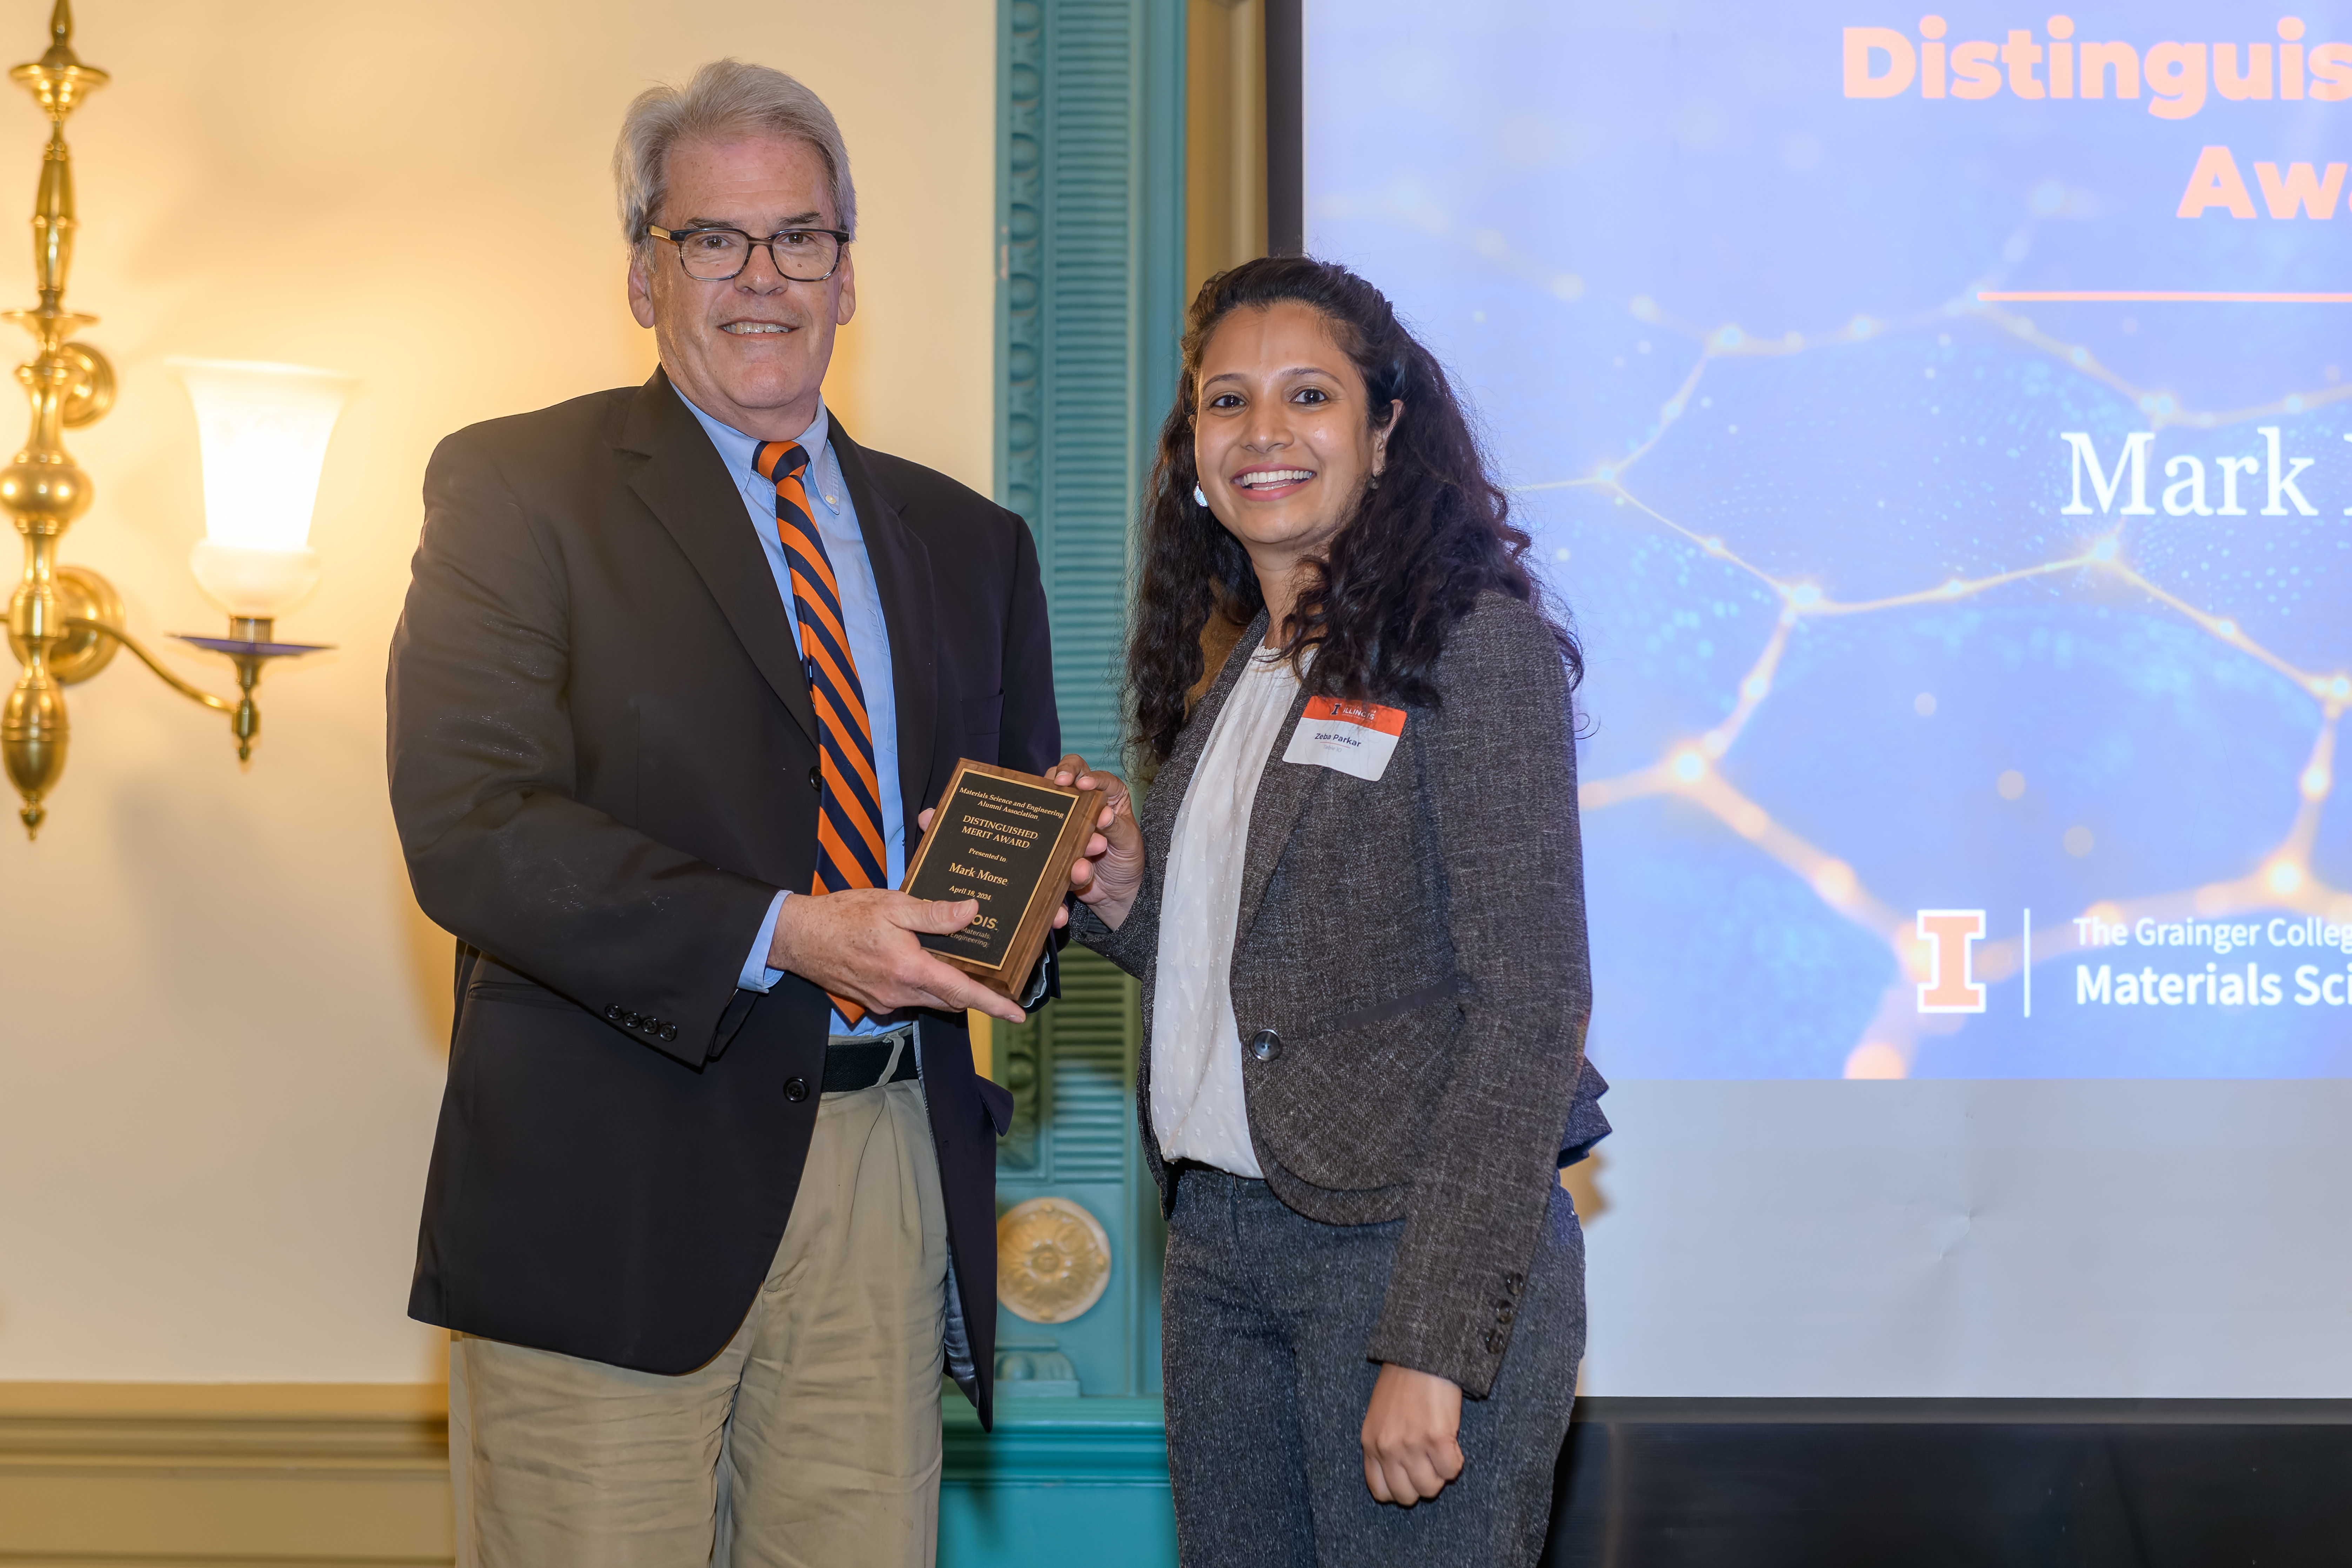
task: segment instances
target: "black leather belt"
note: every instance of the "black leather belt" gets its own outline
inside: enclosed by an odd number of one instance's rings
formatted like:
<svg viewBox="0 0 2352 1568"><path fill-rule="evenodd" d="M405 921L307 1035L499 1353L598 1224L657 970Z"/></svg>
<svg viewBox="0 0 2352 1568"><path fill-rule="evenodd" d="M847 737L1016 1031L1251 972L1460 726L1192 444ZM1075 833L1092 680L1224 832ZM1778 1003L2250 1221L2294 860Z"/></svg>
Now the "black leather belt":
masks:
<svg viewBox="0 0 2352 1568"><path fill-rule="evenodd" d="M824 1093L849 1092L918 1079L919 1070L913 1025L909 1023L877 1036L830 1036L823 1081Z"/></svg>

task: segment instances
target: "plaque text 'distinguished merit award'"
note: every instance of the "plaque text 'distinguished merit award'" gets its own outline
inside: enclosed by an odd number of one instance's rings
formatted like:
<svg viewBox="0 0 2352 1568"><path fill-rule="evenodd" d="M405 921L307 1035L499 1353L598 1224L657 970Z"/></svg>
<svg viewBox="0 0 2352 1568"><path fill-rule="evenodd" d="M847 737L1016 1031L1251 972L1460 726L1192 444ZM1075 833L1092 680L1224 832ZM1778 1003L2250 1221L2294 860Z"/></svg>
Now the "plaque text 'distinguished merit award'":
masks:
<svg viewBox="0 0 2352 1568"><path fill-rule="evenodd" d="M971 923L953 932L921 934L922 946L1002 994L1017 997L1033 971L1068 885L1068 871L1091 833L1108 792L1056 785L1045 778L964 759L957 764L901 886L908 894L931 900L977 900L979 910Z"/></svg>

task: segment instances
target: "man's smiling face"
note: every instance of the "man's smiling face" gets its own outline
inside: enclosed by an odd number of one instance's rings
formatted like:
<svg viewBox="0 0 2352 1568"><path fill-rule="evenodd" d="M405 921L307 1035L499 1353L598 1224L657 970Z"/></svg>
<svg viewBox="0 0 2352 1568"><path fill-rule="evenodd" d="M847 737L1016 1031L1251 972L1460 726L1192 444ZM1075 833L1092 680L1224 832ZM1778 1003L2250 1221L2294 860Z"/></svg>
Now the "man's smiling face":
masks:
<svg viewBox="0 0 2352 1568"><path fill-rule="evenodd" d="M744 270L732 280L705 281L688 278L670 242L650 241L640 247L628 270L628 293L635 319L655 330L660 361L679 391L708 414L761 440L793 439L813 420L837 327L852 319L856 300L850 248L845 247L831 278L817 283L783 279L766 247L756 248ZM814 144L796 139L753 135L721 141L684 139L667 156L667 191L657 223L673 231L719 224L761 238L794 226L838 228L824 159Z"/></svg>

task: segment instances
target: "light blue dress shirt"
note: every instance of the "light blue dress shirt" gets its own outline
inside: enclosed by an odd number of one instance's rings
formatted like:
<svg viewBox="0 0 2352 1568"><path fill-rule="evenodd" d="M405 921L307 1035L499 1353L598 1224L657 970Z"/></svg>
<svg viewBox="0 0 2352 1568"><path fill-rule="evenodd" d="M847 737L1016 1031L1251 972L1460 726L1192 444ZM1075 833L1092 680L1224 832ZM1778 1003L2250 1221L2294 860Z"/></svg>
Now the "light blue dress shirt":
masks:
<svg viewBox="0 0 2352 1568"><path fill-rule="evenodd" d="M829 416L821 400L814 421L796 439L813 457L803 479L815 526L831 563L839 593L844 627L866 706L873 742L888 886L896 888L904 878L906 835L900 795L891 651L878 590L855 508L829 440ZM795 650L801 638L788 564L777 531L774 486L754 468L760 441L709 416L679 395L710 438L739 489L792 625ZM765 994L785 973L765 964L787 889L774 898L739 975L739 988ZM834 1033L875 1034L896 1022L870 1014L853 1028L836 1009L830 1022Z"/></svg>
<svg viewBox="0 0 2352 1568"><path fill-rule="evenodd" d="M847 639L869 714L889 886L896 888L904 879L906 836L898 784L895 697L887 629L870 560L854 506L829 440L829 418L821 400L814 419L797 439L813 458L803 478L813 517L835 573ZM800 637L789 568L776 528L774 486L753 467L760 441L708 416L679 394L710 438L738 486L792 625L795 649ZM951 1258L945 1284L944 1352L949 1373L967 1385L974 1369ZM738 987L765 994L784 975L764 963L788 889L775 895L739 976ZM853 1028L836 1009L829 1019L833 1033L875 1034L895 1026L899 1017L869 1014ZM923 1045L919 1034L914 1045L919 1062Z"/></svg>

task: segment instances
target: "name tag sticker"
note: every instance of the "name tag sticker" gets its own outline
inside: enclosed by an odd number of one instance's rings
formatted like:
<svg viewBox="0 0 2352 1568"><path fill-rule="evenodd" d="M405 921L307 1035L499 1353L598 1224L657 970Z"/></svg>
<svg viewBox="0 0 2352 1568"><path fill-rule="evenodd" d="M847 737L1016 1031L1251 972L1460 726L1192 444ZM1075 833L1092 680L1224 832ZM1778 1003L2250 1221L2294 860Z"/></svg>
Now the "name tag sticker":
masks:
<svg viewBox="0 0 2352 1568"><path fill-rule="evenodd" d="M1284 754L1285 763L1326 766L1371 782L1381 778L1404 727L1406 713L1402 709L1318 697L1309 700Z"/></svg>

